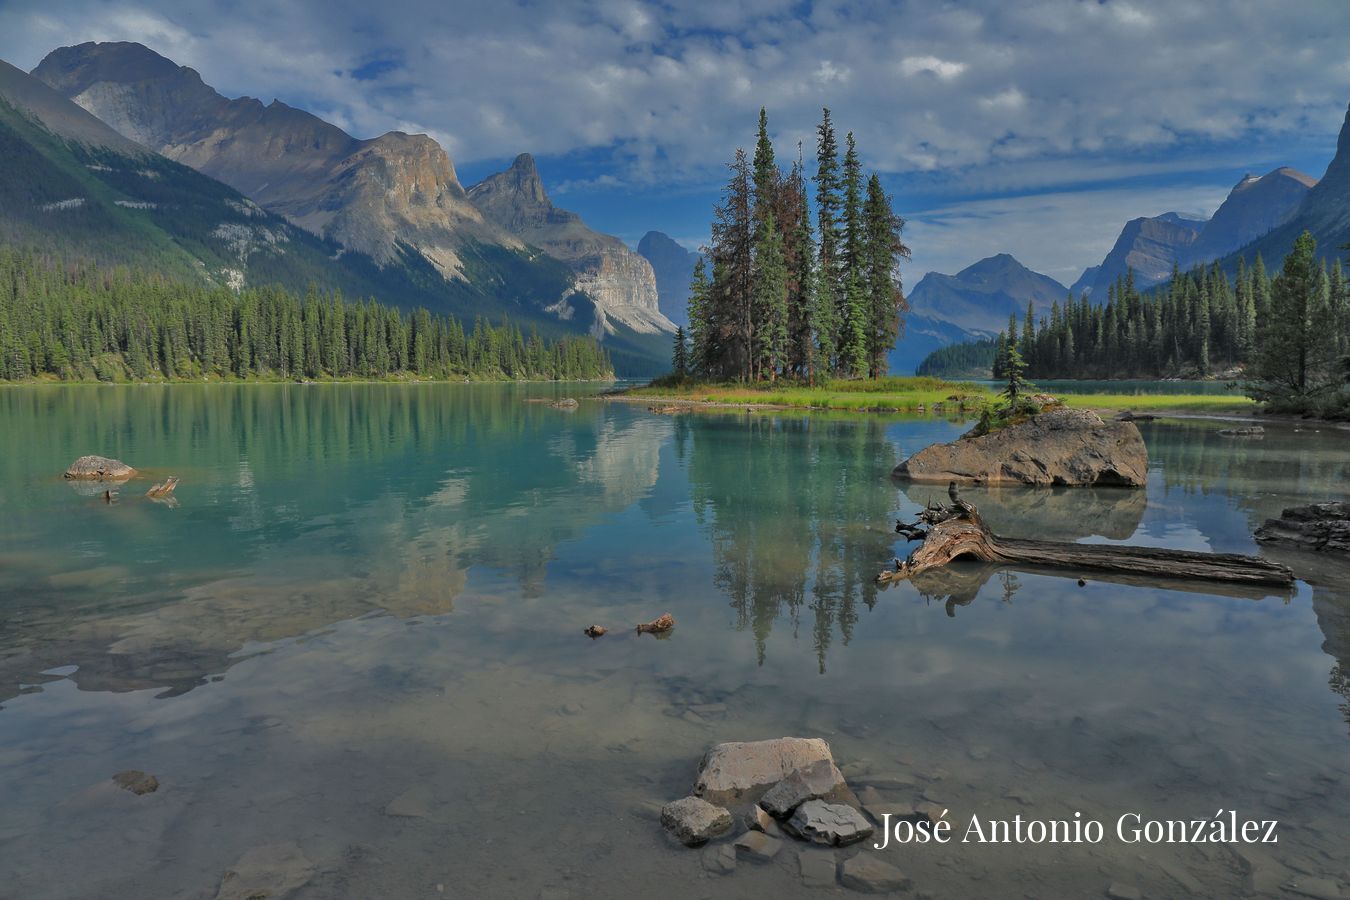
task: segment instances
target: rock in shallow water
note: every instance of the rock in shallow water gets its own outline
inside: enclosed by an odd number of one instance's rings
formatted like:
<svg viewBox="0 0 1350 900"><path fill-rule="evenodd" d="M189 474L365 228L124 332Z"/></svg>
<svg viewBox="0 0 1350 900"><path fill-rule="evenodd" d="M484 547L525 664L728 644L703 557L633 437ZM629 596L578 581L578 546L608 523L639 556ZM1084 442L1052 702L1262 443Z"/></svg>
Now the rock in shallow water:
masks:
<svg viewBox="0 0 1350 900"><path fill-rule="evenodd" d="M732 874L735 870L737 862L737 853L734 846L726 844L721 844L708 847L702 852L702 864L705 870L712 874L719 875L725 875Z"/></svg>
<svg viewBox="0 0 1350 900"><path fill-rule="evenodd" d="M1147 477L1147 453L1140 431L1132 422L1118 421L1105 422L1093 412L1058 407L986 435L933 445L914 454L895 468L892 476L920 482L994 484L1015 483L1045 485L1097 485L1142 486Z"/></svg>
<svg viewBox="0 0 1350 900"><path fill-rule="evenodd" d="M121 461L99 456L90 455L78 458L67 469L64 477L68 479L91 480L123 480L131 478L135 473L134 469Z"/></svg>
<svg viewBox="0 0 1350 900"><path fill-rule="evenodd" d="M803 839L824 845L841 846L862 840L873 834L873 827L860 812L847 805L828 803L822 800L810 800L800 805L784 826L787 831Z"/></svg>
<svg viewBox="0 0 1350 900"><path fill-rule="evenodd" d="M137 770L128 770L113 775L113 781L119 786L137 795L143 795L154 792L159 788L159 783L156 777Z"/></svg>
<svg viewBox="0 0 1350 900"><path fill-rule="evenodd" d="M1306 550L1350 555L1350 501L1330 501L1306 506L1285 508L1279 518L1268 519L1255 533L1257 542L1281 545Z"/></svg>
<svg viewBox="0 0 1350 900"><path fill-rule="evenodd" d="M843 776L830 760L818 760L810 765L794 771L767 791L759 801L759 806L777 818L786 818L801 804L809 800L825 798L844 786Z"/></svg>
<svg viewBox="0 0 1350 900"><path fill-rule="evenodd" d="M705 754L694 790L694 794L715 803L747 802L757 800L768 790L793 772L821 761L827 762L833 767L832 754L827 743L820 739L785 737L777 739L752 742L730 742L716 745Z"/></svg>
<svg viewBox="0 0 1350 900"><path fill-rule="evenodd" d="M243 855L237 863L223 874L215 900L257 900L261 898L280 900L290 895L309 881L315 873L315 866L293 841L254 848Z"/></svg>
<svg viewBox="0 0 1350 900"><path fill-rule="evenodd" d="M662 825L686 846L698 846L731 829L734 822L730 812L724 808L711 804L700 798L691 796L666 804L661 813Z"/></svg>
<svg viewBox="0 0 1350 900"><path fill-rule="evenodd" d="M871 853L865 851L845 861L840 868L840 882L845 886L857 891L869 893L888 893L908 890L912 881L898 869Z"/></svg>
<svg viewBox="0 0 1350 900"><path fill-rule="evenodd" d="M767 835L759 831L749 831L735 841L734 846L737 851L743 852L752 859L763 861L771 860L778 853L782 846L782 840Z"/></svg>

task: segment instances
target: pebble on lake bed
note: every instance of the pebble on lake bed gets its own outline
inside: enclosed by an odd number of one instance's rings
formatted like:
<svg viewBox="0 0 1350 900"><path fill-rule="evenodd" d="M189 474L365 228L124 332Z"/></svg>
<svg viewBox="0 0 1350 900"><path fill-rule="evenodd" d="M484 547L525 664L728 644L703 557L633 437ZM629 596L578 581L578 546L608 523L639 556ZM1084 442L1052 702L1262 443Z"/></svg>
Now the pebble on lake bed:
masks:
<svg viewBox="0 0 1350 900"><path fill-rule="evenodd" d="M734 821L730 811L696 797L690 796L666 804L661 811L662 826L682 843L688 846L698 846L730 830Z"/></svg>
<svg viewBox="0 0 1350 900"><path fill-rule="evenodd" d="M137 770L127 770L116 774L111 778L115 783L126 790L138 795L143 795L154 792L159 788L159 783L156 777Z"/></svg>

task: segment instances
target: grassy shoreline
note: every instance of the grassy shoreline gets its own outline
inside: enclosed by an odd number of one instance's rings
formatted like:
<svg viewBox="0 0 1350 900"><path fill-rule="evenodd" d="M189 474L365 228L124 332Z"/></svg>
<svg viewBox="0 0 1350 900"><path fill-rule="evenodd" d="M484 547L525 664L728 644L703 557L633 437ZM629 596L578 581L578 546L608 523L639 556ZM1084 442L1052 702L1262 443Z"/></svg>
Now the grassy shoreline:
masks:
<svg viewBox="0 0 1350 900"><path fill-rule="evenodd" d="M686 383L647 386L628 389L609 395L616 398L714 407L735 406L757 406L790 409L815 409L857 412L909 412L932 411L936 404L948 412L960 409L963 401L968 412L994 400L998 394L987 387L966 382L950 382L925 376L864 381L833 382L820 386L789 384L765 385ZM1120 411L1239 414L1257 411L1256 405L1249 397L1196 394L1145 394L1095 393L1057 395L1070 407L1116 412Z"/></svg>

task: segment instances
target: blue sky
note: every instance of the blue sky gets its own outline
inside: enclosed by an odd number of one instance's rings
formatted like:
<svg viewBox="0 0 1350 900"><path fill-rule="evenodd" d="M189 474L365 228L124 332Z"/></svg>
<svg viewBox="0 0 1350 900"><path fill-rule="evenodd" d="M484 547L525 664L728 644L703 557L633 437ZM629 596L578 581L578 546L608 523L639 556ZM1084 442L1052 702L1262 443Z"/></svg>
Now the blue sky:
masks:
<svg viewBox="0 0 1350 900"><path fill-rule="evenodd" d="M1066 283L1106 253L1125 219L1173 210L1208 215L1243 174L1288 164L1319 177L1330 159L1350 95L1350 4L1340 0L1279 4L1257 0L1046 0L1039 2L772 3L765 0L665 3L619 0L470 3L435 0L51 0L0 0L0 58L30 69L53 47L90 40L137 40L194 69L225 95L276 98L308 109L365 138L393 129L429 133L447 147L466 185L503 166L519 151L533 152L556 203L579 212L594 226L634 242L650 228L693 244L705 239L710 210L734 147L751 145L757 109L767 105L780 156L786 162L803 140L809 158L821 106L830 106L840 130L855 130L865 166L880 172L908 226L914 260L905 273L911 286L925 270L954 271L984 256L1005 251Z"/></svg>

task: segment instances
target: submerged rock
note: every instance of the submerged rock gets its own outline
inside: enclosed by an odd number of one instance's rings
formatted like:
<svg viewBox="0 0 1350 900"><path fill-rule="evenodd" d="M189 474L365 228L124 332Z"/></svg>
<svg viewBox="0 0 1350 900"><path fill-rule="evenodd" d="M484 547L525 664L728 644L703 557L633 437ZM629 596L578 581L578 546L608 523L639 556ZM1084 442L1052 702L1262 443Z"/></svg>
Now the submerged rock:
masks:
<svg viewBox="0 0 1350 900"><path fill-rule="evenodd" d="M1301 507L1285 508L1279 518L1268 519L1254 534L1258 542L1288 546L1309 551L1350 554L1350 501L1329 501Z"/></svg>
<svg viewBox="0 0 1350 900"><path fill-rule="evenodd" d="M64 474L65 478L70 479L104 481L111 480L126 480L135 475L135 469L120 461L99 456L90 455L80 457L71 464Z"/></svg>
<svg viewBox="0 0 1350 900"><path fill-rule="evenodd" d="M717 803L746 802L757 800L769 789L796 771L823 761L829 764L840 786L844 787L842 776L834 766L830 748L823 739L784 737L778 739L750 742L729 742L714 746L704 755L694 790L695 795Z"/></svg>
<svg viewBox="0 0 1350 900"><path fill-rule="evenodd" d="M1255 437L1264 436L1266 430L1261 426L1246 426L1221 429L1218 434L1228 436L1250 436Z"/></svg>
<svg viewBox="0 0 1350 900"><path fill-rule="evenodd" d="M565 398L551 402L549 405L554 408L561 409L575 409L579 406L579 402L573 398Z"/></svg>
<svg viewBox="0 0 1350 900"><path fill-rule="evenodd" d="M840 868L840 881L844 886L860 892L873 893L887 893L905 891L910 887L911 881L900 870L870 853L863 852L845 861Z"/></svg>
<svg viewBox="0 0 1350 900"><path fill-rule="evenodd" d="M862 814L852 807L842 804L833 804L820 800L810 800L800 805L784 825L787 831L805 840L832 846L844 846L864 839L873 833L873 827Z"/></svg>
<svg viewBox="0 0 1350 900"><path fill-rule="evenodd" d="M662 826L687 846L698 846L717 836L729 831L734 824L730 811L699 798L691 796L666 804L661 813Z"/></svg>
<svg viewBox="0 0 1350 900"><path fill-rule="evenodd" d="M774 858L782 847L782 840L768 835L759 831L748 831L734 842L735 851L742 852L752 859L759 861L768 861Z"/></svg>
<svg viewBox="0 0 1350 900"><path fill-rule="evenodd" d="M243 855L237 863L223 874L215 900L257 900L262 897L271 900L281 900L306 884L315 874L315 866L294 842L287 842L253 848Z"/></svg>
<svg viewBox="0 0 1350 900"><path fill-rule="evenodd" d="M725 875L732 874L735 870L737 862L737 852L734 846L723 843L718 845L707 847L702 854L702 864L705 870L712 874L719 875Z"/></svg>
<svg viewBox="0 0 1350 900"><path fill-rule="evenodd" d="M1055 408L994 432L927 447L895 467L892 476L920 482L942 483L951 482L984 484L1091 485L1142 486L1147 477L1147 453L1139 428L1129 421L1104 422L1098 415L1086 410Z"/></svg>
<svg viewBox="0 0 1350 900"><path fill-rule="evenodd" d="M159 788L159 783L156 777L137 770L127 770L114 775L113 780L118 786L139 796L154 792Z"/></svg>
<svg viewBox="0 0 1350 900"><path fill-rule="evenodd" d="M830 888L836 884L836 877L837 865L833 852L813 851L809 850L800 854L798 858L800 876L804 885L809 888Z"/></svg>

